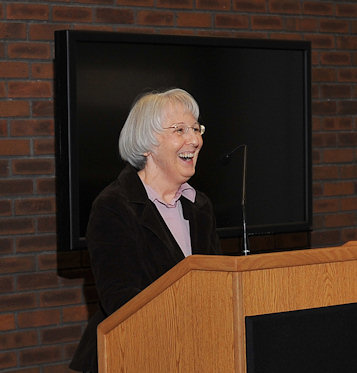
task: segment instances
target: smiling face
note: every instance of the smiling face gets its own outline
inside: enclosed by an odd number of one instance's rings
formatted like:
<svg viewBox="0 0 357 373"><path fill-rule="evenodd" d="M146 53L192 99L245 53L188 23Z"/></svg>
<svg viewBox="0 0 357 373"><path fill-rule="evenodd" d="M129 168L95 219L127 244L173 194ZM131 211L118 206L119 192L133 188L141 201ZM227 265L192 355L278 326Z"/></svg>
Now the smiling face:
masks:
<svg viewBox="0 0 357 373"><path fill-rule="evenodd" d="M158 145L147 156L147 162L145 167L146 179L150 178L152 187L156 188L152 183L177 190L181 184L189 180L194 174L199 152L203 144L202 137L199 132L194 132L192 128L188 129L187 133L181 133L171 127L174 125L183 125L188 127L197 127L198 123L194 116L184 108L182 104L177 103L169 106L164 115L162 123L163 131L157 135Z"/></svg>

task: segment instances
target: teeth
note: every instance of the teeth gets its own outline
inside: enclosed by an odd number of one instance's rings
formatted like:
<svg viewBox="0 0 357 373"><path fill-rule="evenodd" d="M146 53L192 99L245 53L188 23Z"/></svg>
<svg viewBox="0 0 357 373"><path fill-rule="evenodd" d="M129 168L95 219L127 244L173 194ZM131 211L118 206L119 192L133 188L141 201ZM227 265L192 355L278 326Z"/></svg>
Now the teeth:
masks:
<svg viewBox="0 0 357 373"><path fill-rule="evenodd" d="M194 153L184 152L186 153L181 153L180 152L179 157L185 159L190 159L194 157Z"/></svg>

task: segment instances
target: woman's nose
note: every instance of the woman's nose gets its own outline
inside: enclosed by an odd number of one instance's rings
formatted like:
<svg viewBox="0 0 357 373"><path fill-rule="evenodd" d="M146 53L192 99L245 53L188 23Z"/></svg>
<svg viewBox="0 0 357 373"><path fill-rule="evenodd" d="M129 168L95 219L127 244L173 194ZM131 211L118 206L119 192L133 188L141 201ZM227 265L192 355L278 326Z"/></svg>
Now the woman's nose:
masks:
<svg viewBox="0 0 357 373"><path fill-rule="evenodd" d="M201 136L194 132L193 128L188 128L188 129L185 135L186 139L186 142L189 144L193 144L196 148L199 144Z"/></svg>

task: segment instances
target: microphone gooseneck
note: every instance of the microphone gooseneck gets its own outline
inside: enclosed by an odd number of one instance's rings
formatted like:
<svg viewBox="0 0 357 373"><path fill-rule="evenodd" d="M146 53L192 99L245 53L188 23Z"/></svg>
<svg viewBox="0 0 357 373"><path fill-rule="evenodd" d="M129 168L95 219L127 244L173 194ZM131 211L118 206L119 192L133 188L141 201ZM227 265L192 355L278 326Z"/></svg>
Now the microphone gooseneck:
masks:
<svg viewBox="0 0 357 373"><path fill-rule="evenodd" d="M247 255L250 253L248 235L247 231L246 212L246 185L247 163L247 144L242 144L237 146L229 152L220 157L220 161L222 165L226 165L230 162L231 158L236 151L241 148L244 148L243 155L243 164L242 187L242 197L241 201L242 217L242 226L243 230L242 239L242 254Z"/></svg>

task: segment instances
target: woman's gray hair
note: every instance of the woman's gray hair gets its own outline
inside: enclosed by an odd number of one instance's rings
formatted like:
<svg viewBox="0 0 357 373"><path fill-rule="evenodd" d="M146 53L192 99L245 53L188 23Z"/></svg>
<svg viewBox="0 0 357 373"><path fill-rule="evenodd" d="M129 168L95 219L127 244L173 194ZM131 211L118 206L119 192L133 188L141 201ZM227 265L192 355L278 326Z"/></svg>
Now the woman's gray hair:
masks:
<svg viewBox="0 0 357 373"><path fill-rule="evenodd" d="M199 114L199 108L197 103L193 97L187 92L181 89L176 88L161 92L150 92L139 98L134 104L121 131L119 139L119 150L121 158L126 161L139 170L144 168L146 163L146 158L145 154L151 151L158 144L156 135L163 131L162 122L169 104L182 104L185 109L191 113L196 120L198 120Z"/></svg>

